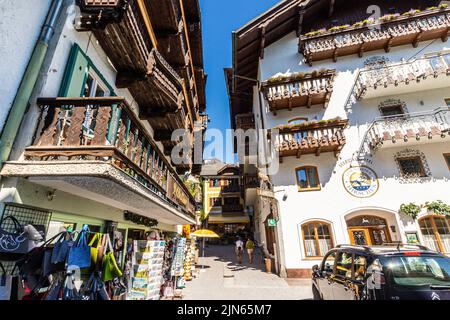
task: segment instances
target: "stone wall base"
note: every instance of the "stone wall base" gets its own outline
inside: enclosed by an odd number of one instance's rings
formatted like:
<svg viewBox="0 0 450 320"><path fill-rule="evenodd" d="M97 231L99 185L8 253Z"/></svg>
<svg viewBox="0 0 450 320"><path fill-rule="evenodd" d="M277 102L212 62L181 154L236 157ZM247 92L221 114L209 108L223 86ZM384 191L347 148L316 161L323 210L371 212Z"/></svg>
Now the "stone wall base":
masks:
<svg viewBox="0 0 450 320"><path fill-rule="evenodd" d="M309 269L286 269L287 274L287 278L311 278L311 273L312 273L311 269L307 268Z"/></svg>

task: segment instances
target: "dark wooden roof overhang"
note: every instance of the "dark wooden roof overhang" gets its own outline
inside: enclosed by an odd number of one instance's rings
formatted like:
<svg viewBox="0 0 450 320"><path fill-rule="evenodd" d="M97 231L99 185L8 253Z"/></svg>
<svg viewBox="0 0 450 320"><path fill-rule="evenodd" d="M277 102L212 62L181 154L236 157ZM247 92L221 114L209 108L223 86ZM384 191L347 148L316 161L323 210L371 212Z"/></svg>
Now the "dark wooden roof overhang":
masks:
<svg viewBox="0 0 450 320"><path fill-rule="evenodd" d="M290 32L295 31L300 32L303 19L309 15L313 15L315 11L319 11L324 6L330 6L329 0L285 0L276 5L235 32L233 32L233 68L224 70L228 85L228 92L230 99L231 119L232 127L235 128L235 116L240 113L251 112L253 93L253 88L256 83L253 79L257 78L259 59L264 58L264 48L275 42Z"/></svg>

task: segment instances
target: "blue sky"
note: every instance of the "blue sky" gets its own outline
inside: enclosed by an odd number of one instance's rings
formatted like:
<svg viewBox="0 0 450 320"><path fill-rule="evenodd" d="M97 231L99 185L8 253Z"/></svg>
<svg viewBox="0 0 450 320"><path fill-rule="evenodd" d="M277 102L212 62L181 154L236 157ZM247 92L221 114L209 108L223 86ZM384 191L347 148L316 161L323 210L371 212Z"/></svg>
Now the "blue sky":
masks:
<svg viewBox="0 0 450 320"><path fill-rule="evenodd" d="M280 1L278 0L200 0L202 16L203 40L204 59L205 69L208 75L206 91L207 103L207 111L211 120L208 127L221 130L225 134L225 130L230 128L229 104L223 70L224 67L230 67L232 62L231 39L231 35L232 31L236 30ZM226 157L216 153L216 157L227 162L233 162L235 157L228 152Z"/></svg>

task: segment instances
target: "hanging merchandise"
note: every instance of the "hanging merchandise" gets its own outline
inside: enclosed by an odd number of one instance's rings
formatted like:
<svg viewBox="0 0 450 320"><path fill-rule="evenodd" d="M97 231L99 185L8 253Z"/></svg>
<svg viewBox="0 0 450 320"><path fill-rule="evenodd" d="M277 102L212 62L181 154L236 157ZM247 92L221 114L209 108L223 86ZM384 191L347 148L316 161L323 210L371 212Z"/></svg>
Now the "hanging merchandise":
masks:
<svg viewBox="0 0 450 320"><path fill-rule="evenodd" d="M11 216L7 216L0 221L0 260L5 261L16 261L20 259L39 244L43 239L42 234L41 236L34 227L30 225L23 227L15 217ZM10 232L4 229L3 226L7 220L11 220L14 230ZM31 231L31 236L27 233Z"/></svg>
<svg viewBox="0 0 450 320"><path fill-rule="evenodd" d="M62 276L56 276L50 289L45 297L45 300L81 300L81 297L75 285L74 274L72 273L66 273Z"/></svg>
<svg viewBox="0 0 450 320"><path fill-rule="evenodd" d="M58 234L30 252L22 259L16 262L16 265L19 269L20 276L30 289L31 290L30 295L36 293L39 289L48 285L48 276L57 272L65 271L65 262L53 263L51 262L52 260L54 249L50 244L56 239L58 239L66 233L62 233Z"/></svg>
<svg viewBox="0 0 450 320"><path fill-rule="evenodd" d="M108 234L105 234L103 238L105 243L103 249L104 247L103 259L102 276L102 280L106 282L118 278L122 277L122 272L118 265L114 254L114 250Z"/></svg>
<svg viewBox="0 0 450 320"><path fill-rule="evenodd" d="M97 261L98 261L102 262L105 245L106 237L107 236L100 233L96 233L92 238L89 244L90 248L91 260L91 266L95 266L97 265Z"/></svg>
<svg viewBox="0 0 450 320"><path fill-rule="evenodd" d="M188 281L192 280L192 276L193 272L195 269L195 249L196 251L195 241L191 239L187 239L186 242L186 251L185 255L184 272L184 278L187 282Z"/></svg>
<svg viewBox="0 0 450 320"><path fill-rule="evenodd" d="M75 266L81 269L90 268L91 264L91 249L87 242L87 237L89 232L89 228L85 225L82 230L79 234L75 243L71 248L69 252L67 263L69 267Z"/></svg>
<svg viewBox="0 0 450 320"><path fill-rule="evenodd" d="M183 276L183 272L184 260L185 256L184 254L186 242L186 238L180 238L176 240L176 246L174 246L174 256L172 264L171 275L174 277L178 277Z"/></svg>
<svg viewBox="0 0 450 320"><path fill-rule="evenodd" d="M159 300L162 282L162 272L164 256L165 241L141 241L137 240L133 242L133 246L131 278L131 287L128 296L128 300Z"/></svg>
<svg viewBox="0 0 450 320"><path fill-rule="evenodd" d="M80 291L82 292L81 297L82 300L111 300L106 289L106 285L102 280L100 275L98 271L94 271L86 285L83 285Z"/></svg>
<svg viewBox="0 0 450 320"><path fill-rule="evenodd" d="M60 263L64 263L67 261L67 257L70 250L74 243L74 236L73 238L74 233L65 231L67 232L62 232L55 244L53 249L52 252L51 263L56 264Z"/></svg>
<svg viewBox="0 0 450 320"><path fill-rule="evenodd" d="M0 300L10 300L13 276L7 274L7 273L2 263L0 261L0 273L1 271L0 278Z"/></svg>

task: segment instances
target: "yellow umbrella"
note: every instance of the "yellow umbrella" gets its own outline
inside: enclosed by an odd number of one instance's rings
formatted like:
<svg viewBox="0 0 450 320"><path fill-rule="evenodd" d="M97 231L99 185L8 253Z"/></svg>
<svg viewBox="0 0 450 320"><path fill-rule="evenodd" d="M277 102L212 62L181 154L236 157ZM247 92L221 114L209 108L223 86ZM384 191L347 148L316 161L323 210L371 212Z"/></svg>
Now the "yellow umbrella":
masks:
<svg viewBox="0 0 450 320"><path fill-rule="evenodd" d="M214 232L210 230L206 229L201 229L196 231L192 233L191 232L191 236L195 236L201 238L217 238L221 237Z"/></svg>

